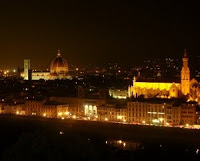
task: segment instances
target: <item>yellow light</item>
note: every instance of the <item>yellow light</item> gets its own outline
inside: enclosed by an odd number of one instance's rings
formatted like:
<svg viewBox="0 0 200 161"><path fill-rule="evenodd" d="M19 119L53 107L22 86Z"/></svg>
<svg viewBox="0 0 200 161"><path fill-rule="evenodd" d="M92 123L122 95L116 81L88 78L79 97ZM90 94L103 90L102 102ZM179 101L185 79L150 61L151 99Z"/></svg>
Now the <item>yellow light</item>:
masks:
<svg viewBox="0 0 200 161"><path fill-rule="evenodd" d="M108 143L106 140L106 145Z"/></svg>
<svg viewBox="0 0 200 161"><path fill-rule="evenodd" d="M165 118L160 118L158 119L162 122L164 119Z"/></svg>
<svg viewBox="0 0 200 161"><path fill-rule="evenodd" d="M124 122L126 122L125 118L123 121Z"/></svg>
<svg viewBox="0 0 200 161"><path fill-rule="evenodd" d="M60 112L59 111L58 116L62 116L62 112Z"/></svg>
<svg viewBox="0 0 200 161"><path fill-rule="evenodd" d="M187 127L189 127L189 124L184 125Z"/></svg>
<svg viewBox="0 0 200 161"><path fill-rule="evenodd" d="M121 144L122 144L122 140L119 140L118 143Z"/></svg>
<svg viewBox="0 0 200 161"><path fill-rule="evenodd" d="M105 121L108 121L108 118L105 118Z"/></svg>
<svg viewBox="0 0 200 161"><path fill-rule="evenodd" d="M126 145L126 143L123 143L124 148Z"/></svg>
<svg viewBox="0 0 200 161"><path fill-rule="evenodd" d="M122 119L124 117L122 116L117 116L117 119Z"/></svg>
<svg viewBox="0 0 200 161"><path fill-rule="evenodd" d="M144 88L153 90L157 90L157 89L161 90L165 90L169 91L172 85L172 83L164 83L150 82L135 82L134 87L137 88L144 89ZM175 83L175 84L178 88L180 85L179 83Z"/></svg>
<svg viewBox="0 0 200 161"><path fill-rule="evenodd" d="M88 105L85 105L85 108L88 108Z"/></svg>
<svg viewBox="0 0 200 161"><path fill-rule="evenodd" d="M145 124L146 122L147 121L143 120L142 123Z"/></svg>
<svg viewBox="0 0 200 161"><path fill-rule="evenodd" d="M16 111L17 116L19 113L19 111Z"/></svg>
<svg viewBox="0 0 200 161"><path fill-rule="evenodd" d="M167 121L166 125L169 126L169 123Z"/></svg>
<svg viewBox="0 0 200 161"><path fill-rule="evenodd" d="M122 99L126 99L128 97L124 96L113 95L113 98Z"/></svg>
<svg viewBox="0 0 200 161"><path fill-rule="evenodd" d="M73 115L72 118L75 119L76 119L76 115Z"/></svg>
<svg viewBox="0 0 200 161"><path fill-rule="evenodd" d="M64 117L60 118L63 120L64 120Z"/></svg>
<svg viewBox="0 0 200 161"><path fill-rule="evenodd" d="M46 113L43 113L43 116L46 117Z"/></svg>
<svg viewBox="0 0 200 161"><path fill-rule="evenodd" d="M98 118L97 114L95 117L96 118Z"/></svg>
<svg viewBox="0 0 200 161"><path fill-rule="evenodd" d="M159 123L161 122L157 119L153 119L152 122L155 123Z"/></svg>
<svg viewBox="0 0 200 161"><path fill-rule="evenodd" d="M65 115L69 115L69 114L68 110L66 113L65 111Z"/></svg>

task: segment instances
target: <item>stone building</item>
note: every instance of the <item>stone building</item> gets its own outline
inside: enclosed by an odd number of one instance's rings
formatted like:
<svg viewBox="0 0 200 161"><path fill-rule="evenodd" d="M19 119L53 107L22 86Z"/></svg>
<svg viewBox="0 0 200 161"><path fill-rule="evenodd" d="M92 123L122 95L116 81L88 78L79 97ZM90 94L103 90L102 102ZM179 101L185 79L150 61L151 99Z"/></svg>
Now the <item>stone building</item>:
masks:
<svg viewBox="0 0 200 161"><path fill-rule="evenodd" d="M99 106L98 109L98 120L101 121L119 122L126 122L127 120L127 108L125 107L116 107L114 104L110 105L112 104L107 104L103 106Z"/></svg>
<svg viewBox="0 0 200 161"><path fill-rule="evenodd" d="M14 104L12 105L4 104L0 104L0 114L9 114L14 115L12 114L17 115L25 115L25 111L24 106L23 104L19 104L15 105Z"/></svg>
<svg viewBox="0 0 200 161"><path fill-rule="evenodd" d="M195 102L187 103L175 104L173 101L169 100L168 101L164 100L158 101L147 100L145 101L129 101L127 104L127 121L131 123L145 124L166 125L170 125L174 126L179 125L187 125L185 124L194 125L196 122L196 109L197 105Z"/></svg>
<svg viewBox="0 0 200 161"><path fill-rule="evenodd" d="M44 101L28 100L30 101L25 101L24 107L26 116L36 116L40 117L55 118L58 116L60 116L64 117L65 112L68 112L68 105L64 105L56 102L48 101ZM58 114L62 112L62 114L60 115Z"/></svg>

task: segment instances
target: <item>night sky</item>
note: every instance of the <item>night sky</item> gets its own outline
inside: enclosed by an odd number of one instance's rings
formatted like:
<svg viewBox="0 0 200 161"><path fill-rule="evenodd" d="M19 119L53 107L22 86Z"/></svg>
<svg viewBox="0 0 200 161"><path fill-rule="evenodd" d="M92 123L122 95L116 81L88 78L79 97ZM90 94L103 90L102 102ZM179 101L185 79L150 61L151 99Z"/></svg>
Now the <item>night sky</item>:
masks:
<svg viewBox="0 0 200 161"><path fill-rule="evenodd" d="M79 0L61 1L57 0L53 1L46 1L28 0L24 1L10 0L2 2L1 0L0 9L0 68L16 68L18 65L23 66L23 58L31 58L32 67L41 68L48 67L51 61L56 55L57 49L61 49L63 57L70 63L76 65L101 64L111 61L116 61L122 64L134 65L139 63L148 58L163 57L171 56L180 58L183 54L184 48L187 48L190 56L195 56L200 55L200 12L199 5L191 1L184 2L182 1L176 2L172 1L150 2L143 1L137 2L132 2L123 0L89 1Z"/></svg>

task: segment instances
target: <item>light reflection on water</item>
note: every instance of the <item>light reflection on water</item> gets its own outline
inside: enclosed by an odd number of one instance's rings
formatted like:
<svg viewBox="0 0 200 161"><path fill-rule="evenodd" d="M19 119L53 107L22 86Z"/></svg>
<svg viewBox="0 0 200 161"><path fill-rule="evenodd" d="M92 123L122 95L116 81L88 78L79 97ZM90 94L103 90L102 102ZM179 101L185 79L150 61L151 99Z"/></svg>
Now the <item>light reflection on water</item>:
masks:
<svg viewBox="0 0 200 161"><path fill-rule="evenodd" d="M108 145L108 146L117 148L118 149L125 150L134 151L140 148L141 148L142 144L143 143L130 141L116 140L108 140L104 142Z"/></svg>
<svg viewBox="0 0 200 161"><path fill-rule="evenodd" d="M106 140L105 143L107 146L115 148L119 150L136 151L136 150L143 151L147 151L151 150L159 152L163 152L170 153L170 147L164 147L166 146L162 144L152 145L147 145L140 142L133 141L115 140ZM189 154L193 155L200 156L200 150L199 148L189 147L185 148L181 147L177 148L179 148L174 151L179 152L183 154Z"/></svg>

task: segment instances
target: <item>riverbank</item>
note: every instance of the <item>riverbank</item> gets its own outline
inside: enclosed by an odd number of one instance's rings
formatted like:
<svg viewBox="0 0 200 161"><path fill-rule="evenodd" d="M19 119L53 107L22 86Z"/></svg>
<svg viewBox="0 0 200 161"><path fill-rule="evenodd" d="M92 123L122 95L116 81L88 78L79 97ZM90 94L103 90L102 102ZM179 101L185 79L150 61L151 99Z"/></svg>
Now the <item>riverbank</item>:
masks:
<svg viewBox="0 0 200 161"><path fill-rule="evenodd" d="M128 160L145 160L147 159L160 160L160 156L164 160L170 160L171 158L179 160L196 160L200 159L196 153L200 146L200 130L196 130L164 127L153 126L135 125L101 122L77 120L71 119L53 119L30 117L0 115L0 135L1 139L0 150L0 155L3 161L11 160L30 161L35 160L39 161L48 160L46 161L55 160L59 161L66 160L89 160L93 161L98 160L100 161L105 160ZM131 147L135 151L129 151L125 150L124 146ZM118 148L108 145L113 141L117 144Z"/></svg>
<svg viewBox="0 0 200 161"><path fill-rule="evenodd" d="M93 136L100 136L103 138L109 138L131 140L138 140L143 142L146 141L155 141L183 143L198 144L200 143L200 130L190 129L173 128L167 127L152 126L138 125L134 125L114 123L101 122L89 121L78 120L68 119L63 120L59 119L52 119L32 117L13 116L9 116L1 115L0 118L0 125L1 129L8 130L8 131L16 129L28 130L33 131L39 128L50 130L57 130L61 129L74 133L81 133Z"/></svg>

